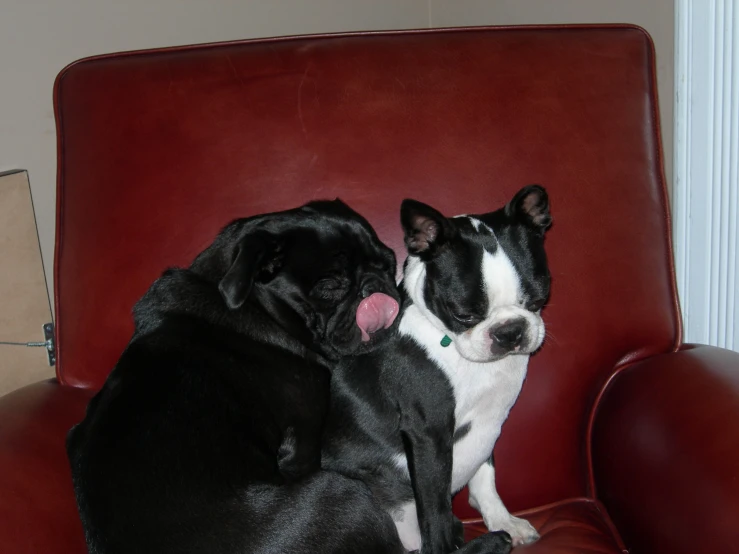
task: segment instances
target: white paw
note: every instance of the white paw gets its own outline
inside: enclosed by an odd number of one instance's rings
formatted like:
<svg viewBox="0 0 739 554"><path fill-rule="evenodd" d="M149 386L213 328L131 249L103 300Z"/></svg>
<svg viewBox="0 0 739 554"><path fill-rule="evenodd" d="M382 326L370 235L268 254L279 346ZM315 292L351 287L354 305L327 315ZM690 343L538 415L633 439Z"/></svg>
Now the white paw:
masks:
<svg viewBox="0 0 739 554"><path fill-rule="evenodd" d="M508 517L500 520L486 521L486 525L490 531L504 530L510 534L514 547L534 542L539 539L539 535L535 528L526 520L510 515Z"/></svg>

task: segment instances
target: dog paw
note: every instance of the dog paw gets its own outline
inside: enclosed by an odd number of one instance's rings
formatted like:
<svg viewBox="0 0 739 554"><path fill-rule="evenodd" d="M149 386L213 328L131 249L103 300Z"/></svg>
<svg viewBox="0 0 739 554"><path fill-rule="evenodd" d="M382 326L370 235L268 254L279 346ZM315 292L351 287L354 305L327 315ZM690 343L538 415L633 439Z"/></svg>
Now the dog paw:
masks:
<svg viewBox="0 0 739 554"><path fill-rule="evenodd" d="M460 520L455 516L453 516L453 542L455 549L460 549L465 543L464 530L464 526Z"/></svg>
<svg viewBox="0 0 739 554"><path fill-rule="evenodd" d="M465 554L509 554L513 547L511 536L506 531L498 531L485 534L475 538L461 549Z"/></svg>
<svg viewBox="0 0 739 554"><path fill-rule="evenodd" d="M313 442L302 440L298 435L294 427L288 426L283 433L283 439L277 451L277 465L280 473L287 481L295 481L307 476L320 469L320 450L318 441Z"/></svg>
<svg viewBox="0 0 739 554"><path fill-rule="evenodd" d="M507 554L513 549L513 541L511 535L505 531L497 531L486 534L486 536L490 544L490 548L489 552L492 554Z"/></svg>
<svg viewBox="0 0 739 554"><path fill-rule="evenodd" d="M501 530L507 532L510 536L514 547L534 542L539 539L539 534L533 526L526 520L510 515L507 519L497 522L492 522L487 526L490 531L494 531Z"/></svg>

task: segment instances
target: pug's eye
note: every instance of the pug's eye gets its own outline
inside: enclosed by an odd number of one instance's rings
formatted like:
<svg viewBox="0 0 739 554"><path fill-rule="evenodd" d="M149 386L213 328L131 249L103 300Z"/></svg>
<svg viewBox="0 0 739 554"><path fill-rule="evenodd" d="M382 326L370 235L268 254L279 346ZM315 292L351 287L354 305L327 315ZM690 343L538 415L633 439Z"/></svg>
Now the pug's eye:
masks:
<svg viewBox="0 0 739 554"><path fill-rule="evenodd" d="M545 302L544 300L532 300L526 304L526 309L529 311L534 312L538 312L543 306Z"/></svg>
<svg viewBox="0 0 739 554"><path fill-rule="evenodd" d="M319 279L311 290L311 295L319 299L326 300L337 300L344 296L347 292L349 287L349 280L343 277L336 277L332 276Z"/></svg>

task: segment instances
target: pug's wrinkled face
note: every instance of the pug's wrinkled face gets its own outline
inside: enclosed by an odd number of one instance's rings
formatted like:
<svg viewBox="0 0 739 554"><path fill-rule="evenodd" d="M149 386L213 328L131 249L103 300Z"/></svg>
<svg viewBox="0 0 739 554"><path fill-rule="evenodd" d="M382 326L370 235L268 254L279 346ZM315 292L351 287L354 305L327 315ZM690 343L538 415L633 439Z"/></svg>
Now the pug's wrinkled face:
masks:
<svg viewBox="0 0 739 554"><path fill-rule="evenodd" d="M219 283L219 289L228 308L232 310L253 310L255 302L287 331L309 348L331 359L369 351L380 342L394 325L399 309L399 295L395 282L396 261L393 251L381 242L367 221L339 200L314 202L298 209L236 222L221 234L230 235L232 244L225 257L225 273Z"/></svg>

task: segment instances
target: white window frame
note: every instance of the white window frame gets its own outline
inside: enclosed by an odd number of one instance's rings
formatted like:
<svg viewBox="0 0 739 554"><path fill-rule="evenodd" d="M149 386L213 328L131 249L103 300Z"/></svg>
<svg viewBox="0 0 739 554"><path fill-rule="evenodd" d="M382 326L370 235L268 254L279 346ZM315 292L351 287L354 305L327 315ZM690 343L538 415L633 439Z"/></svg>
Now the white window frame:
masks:
<svg viewBox="0 0 739 554"><path fill-rule="evenodd" d="M739 217L739 185L737 181L739 157L739 3L735 0L675 0L675 105L674 180L672 192L672 210L677 280L684 320L685 340L739 350L739 264L739 247L737 221Z"/></svg>

